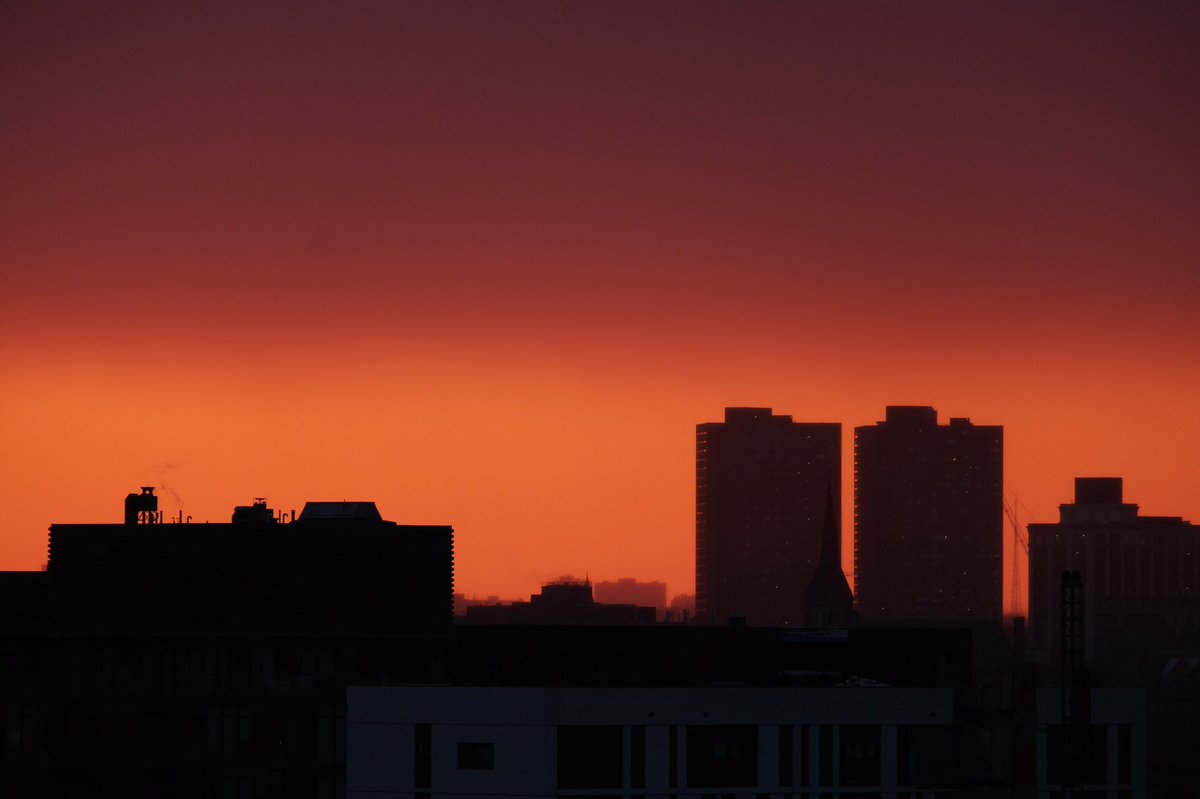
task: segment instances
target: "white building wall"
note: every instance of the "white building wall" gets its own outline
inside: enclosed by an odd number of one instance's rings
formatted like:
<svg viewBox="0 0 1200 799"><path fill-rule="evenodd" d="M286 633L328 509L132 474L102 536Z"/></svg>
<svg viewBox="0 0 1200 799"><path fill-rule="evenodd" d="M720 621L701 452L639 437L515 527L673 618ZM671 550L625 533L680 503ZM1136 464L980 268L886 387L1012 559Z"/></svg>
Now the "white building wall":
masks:
<svg viewBox="0 0 1200 799"><path fill-rule="evenodd" d="M1091 690L1090 724L1104 726L1106 774L1107 783L1090 783L1084 786L1085 791L1113 796L1127 796L1131 799L1144 799L1147 795L1147 701L1145 689L1136 688L1114 688L1100 687ZM1049 799L1061 791L1061 786L1049 782L1049 744L1048 737L1053 726L1061 724L1061 693L1057 687L1037 689L1037 775L1039 799ZM1130 737L1130 777L1128 783L1118 779L1120 753L1117 749L1121 725L1128 725Z"/></svg>
<svg viewBox="0 0 1200 799"><path fill-rule="evenodd" d="M951 725L953 704L951 688L764 688L730 687L655 689L544 689L429 687L349 688L347 795L353 799L430 796L440 799L618 794L661 796L707 793L791 793L818 788L821 726L832 727L833 787L839 782L839 724L879 726L880 791L896 788L896 725ZM708 725L748 725L756 727L757 784L710 790L688 785L688 728ZM569 724L622 728L622 786L613 790L567 790L558 788L557 759L558 728ZM431 727L430 788L417 788L414 728L421 723ZM459 769L458 744L482 742L493 744L493 769ZM631 729L636 724L645 729L645 788L631 789ZM792 725L793 786L779 786L779 725ZM676 731L675 787L670 787L670 728Z"/></svg>

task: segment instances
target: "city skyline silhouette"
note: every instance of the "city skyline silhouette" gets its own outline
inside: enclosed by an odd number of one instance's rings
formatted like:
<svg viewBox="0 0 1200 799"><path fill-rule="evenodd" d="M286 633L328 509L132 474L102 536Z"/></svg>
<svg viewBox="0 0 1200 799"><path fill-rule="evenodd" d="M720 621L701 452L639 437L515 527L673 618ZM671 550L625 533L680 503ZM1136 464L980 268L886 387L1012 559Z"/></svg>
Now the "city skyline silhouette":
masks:
<svg viewBox="0 0 1200 799"><path fill-rule="evenodd" d="M991 530L993 516L999 517L1001 504L1018 507L1013 516L1007 517L994 542L988 534L986 547L996 549L1003 562L1003 577L1002 586L993 585L982 593L989 597L993 592L999 597L1004 616L1026 615L1029 605L1029 597L1028 526L1032 524L1042 526L1037 519L1023 518L1028 509L1017 494L1012 493L1006 482L1000 503L992 502L996 497L990 492L982 498L985 509L984 517L988 519L983 528ZM826 423L814 424L798 418L793 426L791 415L772 416L772 408L734 407L725 409L726 421L744 417L751 420L760 417L783 424L788 428L795 427L799 436L812 436L819 431L822 442L818 448L811 444L800 444L801 449L792 457L811 458L819 452L821 458L832 457L837 461L849 462L843 469L850 472L853 478L842 501L843 505L856 509L861 499L856 492L859 487L856 476L863 465L856 460L859 456L858 451L828 453L825 428L837 430L841 423ZM751 532L736 534L736 539L763 551L755 558L761 558L778 545L777 538L781 534L806 540L816 535L817 519L823 519L824 507L822 503L821 516L816 516L817 504L805 511L814 517L803 523L791 518L782 529L776 530L777 524L768 520L766 529L750 517L736 522L737 529L744 527ZM202 526L214 522L222 523L226 514L218 514L213 518L188 514L185 519L182 508L169 513L160 506L165 497L154 494L154 490L164 488L173 496L177 496L175 488L164 486L142 486L140 496L136 492L128 495L125 504L124 518L127 525L140 520L138 513L139 502L152 501L151 521L157 525L186 524L189 530L203 530ZM817 482L832 491L830 484L822 478L815 481L801 473L789 478L775 466L760 472L757 467L737 478L741 486L738 491L799 491L812 493L815 498L819 493ZM578 581L582 584L586 579L565 576L572 568L566 568L556 571L532 564L525 564L534 567L544 575L553 574L559 577L539 576L534 587L526 592L522 588L506 593L478 590L472 586L455 583L455 594L472 602L482 603L524 601L539 589L556 583ZM941 467L932 468L925 465L929 450L922 448L911 452L899 451L891 468L896 475L914 467L930 470L917 480L926 485L924 491L933 493L918 495L916 506L920 506L920 496L940 502L939 493L948 490L957 483L957 478L951 477L949 483L941 484L947 478ZM963 508L957 515L961 517L956 521L946 520L948 525L944 528L933 518L928 523L916 516L902 527L909 535L916 535L911 545L919 551L934 544L923 537L935 528L943 532L952 532L977 525L978 521L968 518L975 514ZM837 523L835 528L840 529L842 571L857 599L858 589L855 582L856 545L858 532L854 526L857 513L852 512L850 524ZM931 430L949 432L972 428L971 419L953 418L939 426L936 408L917 406L887 406L887 420L891 421L893 413L928 415ZM816 560L817 549L813 548L812 562L806 561L788 565L778 576L786 581L789 575L793 578L786 589L786 596L805 591ZM776 458L775 452L783 441L772 441L772 436L763 436L759 433L759 437L747 439L740 447L744 450L738 457L743 461L757 460L760 456L755 450L761 447L772 453L769 457ZM596 578L601 581L617 579L651 581L660 579L664 564L659 564L657 568L652 564L647 573L633 574L599 573ZM684 594L695 600L695 582L689 583L661 584L669 597ZM900 496L909 490L909 483L893 486L894 476L873 479L877 489L886 488ZM253 505L235 507L234 520L238 520L239 514L244 514L243 519L249 518L253 511L267 508L267 498L256 497ZM902 553L894 552L884 555L888 547L895 546L881 541L874 546L871 556L900 559ZM1116 480L1119 484L1125 477L1100 478L1094 475L1075 475L1069 479L1075 485L1081 480ZM274 515L278 521L285 523L289 520L289 511L284 509L263 510L263 514ZM785 595L777 590L762 593L760 602L773 603ZM119 519L105 520L112 513L102 513L82 525L115 523ZM859 431L851 430L851 435L857 436L874 431L877 426L884 425L885 421L876 421L874 426L860 426ZM819 477L827 473L824 461L816 462L815 470L807 469ZM695 474L702 470L701 447L696 447ZM1020 574L1017 580L1011 580L1014 554L1018 554L1017 564ZM723 424L699 423L696 430L709 430L723 427ZM345 505L345 501L324 503L303 501L304 506ZM1002 467L1004 457L1000 454L992 468L998 473ZM1020 522L1020 541L1015 540L1014 522ZM701 532L698 525L694 530L693 544L697 544ZM901 615L901 618L924 619L925 614ZM746 569L734 569L730 575L744 574L752 576ZM777 514L784 511L771 504L768 514ZM893 532L902 528L886 525L880 530ZM1019 601L1014 600L1013 588L1021 589ZM786 624L799 625L802 614ZM731 472L731 477L746 467L744 463ZM919 565L928 554L917 556L914 563ZM965 574L975 574L980 568L971 566ZM918 580L931 578L931 574L917 574ZM984 430L1003 430L1003 425L984 428ZM588 568L574 568L580 573L591 574ZM803 546L817 546L818 537ZM725 617L717 612L709 622ZM1187 523L1186 515L1172 514ZM455 569L461 568L463 564L460 555ZM292 522L297 517L294 508L290 513ZM1069 502L1069 497L1063 497L1060 507ZM990 566L982 571L990 573L994 567ZM982 572L974 576L983 580ZM811 498L805 502L815 503L816 499ZM352 501L349 505L364 504ZM62 526L58 518L52 520ZM1021 547L1021 552L1017 553L1015 547ZM808 448L813 451L802 455ZM964 614L963 619L967 618L972 614ZM723 524L732 524L732 519ZM460 538L457 546L463 545ZM375 502L366 503L374 507ZM43 561L41 569L47 565ZM949 460L949 452L945 457Z"/></svg>
<svg viewBox="0 0 1200 799"><path fill-rule="evenodd" d="M1193 2L860 2L758 0L181 3L0 3L0 668L0 794L18 796L484 796L978 795L1198 799L1194 742L1200 739L1200 490L1200 224L1200 5ZM719 433L726 410L826 428L821 451Z"/></svg>
<svg viewBox="0 0 1200 799"><path fill-rule="evenodd" d="M874 422L884 404L919 404L1007 428L1005 481L1024 506L1021 521L1052 521L1077 475L1121 475L1147 511L1199 518L1196 396L1200 396L1196 197L1200 20L1191 4L923 4L920 8L770 4L735 10L727 4L418 4L350 12L311 2L255 13L234 7L106 9L71 1L53 9L9 3L0 12L0 461L8 517L0 529L0 569L38 569L47 523L106 519L113 497L141 484L159 485L165 514L215 519L257 495L289 509L310 498L369 496L399 519L453 524L460 533L461 584L473 593L527 596L560 572L652 577L686 589L693 579L693 426L732 405L774 407L797 418L841 421L845 454L853 427ZM839 518L853 518L845 491Z"/></svg>
<svg viewBox="0 0 1200 799"><path fill-rule="evenodd" d="M1062 788L1068 797L1101 785L1137 796L1176 796L1194 782L1193 740L1199 579L1196 527L1178 517L1142 516L1117 477L1076 478L1074 502L1061 505L1058 525L1030 525L1033 639L1019 618L1005 632L994 601L977 592L1000 589L995 570L972 587L958 579L958 569L976 569L977 546L935 545L922 553L932 569L914 577L918 590L873 587L874 618L859 618L839 567L826 557L837 549L833 486L827 475L819 561L805 595L802 625L774 612L747 568L731 580L750 579L719 602L699 596L697 617L656 621L656 607L595 602L590 579L552 582L525 604L473 606L456 619L454 531L450 526L409 525L386 520L371 500L311 501L298 514L272 509L263 498L233 508L228 522L166 521L151 485L128 493L118 522L50 525L46 572L1 572L0 704L10 729L0 757L0 782L17 792L72 796L86 784L107 796L155 788L183 796L225 793L355 796L429 788L489 796L545 796L547 779L561 788L647 788L880 787L880 791ZM999 531L999 427L974 428L963 418L939 426L933 408L889 406L885 423L861 429L856 475L871 504L879 501L879 468L906 499L892 512L913 521L928 516L930 531L970 542L982 532L953 509L978 511L986 540ZM765 409L732 408L724 424L697 427L698 519L760 523L788 510L783 474L810 457L829 462L828 425L805 426ZM921 531L902 526L895 542L857 535L858 551L896 556L893 548ZM742 543L787 555L780 536L741 531ZM722 475L759 460L763 487ZM898 618L879 619L881 596L899 590ZM777 604L795 609L790 591L776 589ZM705 619L716 608L752 615ZM957 607L936 606L945 592Z"/></svg>

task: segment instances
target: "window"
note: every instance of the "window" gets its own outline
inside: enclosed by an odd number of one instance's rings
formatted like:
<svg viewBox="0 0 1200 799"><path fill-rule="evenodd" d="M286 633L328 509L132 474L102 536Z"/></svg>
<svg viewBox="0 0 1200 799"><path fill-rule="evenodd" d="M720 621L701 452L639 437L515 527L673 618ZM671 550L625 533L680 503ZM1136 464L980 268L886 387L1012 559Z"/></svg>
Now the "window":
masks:
<svg viewBox="0 0 1200 799"><path fill-rule="evenodd" d="M431 783L432 769L432 726L428 724L415 724L414 729L414 787L429 789Z"/></svg>
<svg viewBox="0 0 1200 799"><path fill-rule="evenodd" d="M610 788L621 788L623 781L623 761L624 749L623 730L621 726L572 726L559 726L557 734L557 783L559 788L567 789Z"/></svg>
<svg viewBox="0 0 1200 799"><path fill-rule="evenodd" d="M678 768L678 731L676 725L670 725L669 730L668 753L668 787L673 789L678 787L678 780L677 776Z"/></svg>
<svg viewBox="0 0 1200 799"><path fill-rule="evenodd" d="M758 727L751 725L700 725L687 727L687 769L688 787L745 787L757 785L758 780Z"/></svg>
<svg viewBox="0 0 1200 799"><path fill-rule="evenodd" d="M630 788L646 788L646 754L645 725L633 725L630 729Z"/></svg>
<svg viewBox="0 0 1200 799"><path fill-rule="evenodd" d="M495 759L494 744L490 742L459 742L457 746L457 760L459 769L482 770L494 770Z"/></svg>
<svg viewBox="0 0 1200 799"><path fill-rule="evenodd" d="M208 712L208 752L234 755L252 739L252 716L250 710L246 708L222 707L209 707Z"/></svg>
<svg viewBox="0 0 1200 799"><path fill-rule="evenodd" d="M841 752L840 763L841 784L847 786L876 786L881 784L880 729L879 725L843 725L840 729L839 743Z"/></svg>
<svg viewBox="0 0 1200 799"><path fill-rule="evenodd" d="M346 761L345 745L346 735L346 710L345 705L321 705L319 709L318 722L318 762L322 765L344 765Z"/></svg>
<svg viewBox="0 0 1200 799"><path fill-rule="evenodd" d="M793 727L789 725L783 725L778 728L778 739L779 761L778 768L780 787L791 787L793 783Z"/></svg>
<svg viewBox="0 0 1200 799"><path fill-rule="evenodd" d="M1132 782L1132 759L1131 732L1132 728L1130 724L1119 724L1118 730L1117 753L1118 763L1117 783L1127 785Z"/></svg>
<svg viewBox="0 0 1200 799"><path fill-rule="evenodd" d="M1047 731L1047 780L1051 785L1074 781L1093 784L1103 784L1107 782L1107 726L1102 724L1050 725Z"/></svg>
<svg viewBox="0 0 1200 799"><path fill-rule="evenodd" d="M833 725L822 724L819 728L818 751L818 774L819 784L823 786L833 785Z"/></svg>

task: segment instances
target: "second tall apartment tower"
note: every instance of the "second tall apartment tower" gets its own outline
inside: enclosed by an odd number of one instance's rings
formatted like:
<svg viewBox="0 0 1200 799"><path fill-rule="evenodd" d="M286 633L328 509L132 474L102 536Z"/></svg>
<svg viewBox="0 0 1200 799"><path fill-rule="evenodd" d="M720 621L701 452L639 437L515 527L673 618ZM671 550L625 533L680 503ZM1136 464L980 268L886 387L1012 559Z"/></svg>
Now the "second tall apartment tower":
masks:
<svg viewBox="0 0 1200 799"><path fill-rule="evenodd" d="M696 621L724 624L732 617L743 617L748 624L760 626L802 626L804 621L804 595L819 559L822 527L828 493L831 489L835 508L841 505L841 424L832 423L795 423L790 416L773 415L770 408L726 408L724 421L697 425L696 588Z"/></svg>
<svg viewBox="0 0 1200 799"><path fill-rule="evenodd" d="M951 418L948 425L939 425L933 407L888 406L885 421L855 429L855 587L859 613L864 620L1002 619L1002 512L1003 427L974 425L966 418Z"/></svg>

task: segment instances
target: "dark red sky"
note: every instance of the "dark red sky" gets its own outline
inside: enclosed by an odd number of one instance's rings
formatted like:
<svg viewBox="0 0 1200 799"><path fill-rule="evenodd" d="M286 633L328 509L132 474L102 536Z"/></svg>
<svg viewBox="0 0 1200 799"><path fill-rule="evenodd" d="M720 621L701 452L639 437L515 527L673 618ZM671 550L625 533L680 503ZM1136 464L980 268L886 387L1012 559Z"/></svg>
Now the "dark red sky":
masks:
<svg viewBox="0 0 1200 799"><path fill-rule="evenodd" d="M1008 482L1038 519L1051 520L1077 474L1124 474L1130 498L1149 512L1200 517L1198 190L1200 186L1200 7L1185 3L559 3L5 4L0 13L0 445L8 520L0 533L0 568L37 568L48 522L116 519L123 494L142 482L168 485L166 508L217 520L256 494L289 508L313 497L375 498L388 519L455 524L460 590L517 595L562 572L667 579L672 591L692 590L694 423L718 419L725 404L760 404L811 421L865 425L881 418L884 404L917 403L1007 428Z"/></svg>

